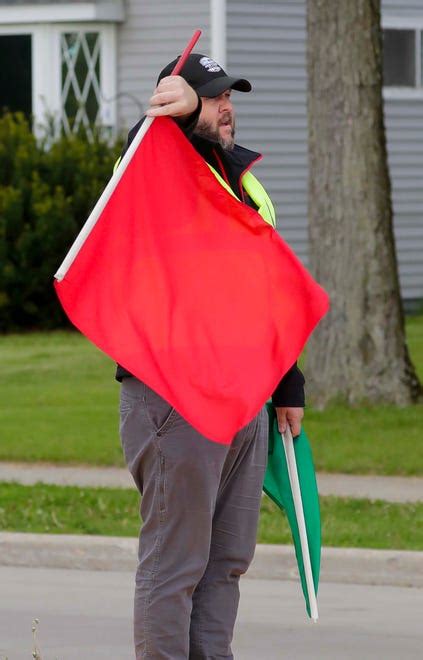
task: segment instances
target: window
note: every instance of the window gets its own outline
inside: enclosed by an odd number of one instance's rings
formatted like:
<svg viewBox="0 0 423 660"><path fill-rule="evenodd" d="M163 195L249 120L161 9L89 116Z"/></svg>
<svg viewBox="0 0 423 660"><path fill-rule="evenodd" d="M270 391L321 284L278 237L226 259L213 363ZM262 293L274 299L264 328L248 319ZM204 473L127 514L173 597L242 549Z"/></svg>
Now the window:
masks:
<svg viewBox="0 0 423 660"><path fill-rule="evenodd" d="M83 129L89 134L93 125L101 125L107 133L113 134L116 129L116 29L113 23L50 23L0 25L0 112L5 108L12 111L20 110L33 119L33 129L36 134L44 135L46 129L71 133ZM13 76L9 74L13 63Z"/></svg>
<svg viewBox="0 0 423 660"><path fill-rule="evenodd" d="M102 98L101 91L100 64L101 36L99 32L69 32L61 34L61 96L62 122L65 133L76 132L83 126L88 132L99 119Z"/></svg>
<svg viewBox="0 0 423 660"><path fill-rule="evenodd" d="M2 34L0 37L0 112L7 111L14 112L21 111L29 118L32 112L32 82L31 78L32 64L32 47L30 34ZM11 75L11 63L13 63L13 75Z"/></svg>
<svg viewBox="0 0 423 660"><path fill-rule="evenodd" d="M384 86L389 89L389 87L414 89L423 90L422 67L423 62L422 45L422 30L413 28L392 28L390 27L383 30L383 66Z"/></svg>

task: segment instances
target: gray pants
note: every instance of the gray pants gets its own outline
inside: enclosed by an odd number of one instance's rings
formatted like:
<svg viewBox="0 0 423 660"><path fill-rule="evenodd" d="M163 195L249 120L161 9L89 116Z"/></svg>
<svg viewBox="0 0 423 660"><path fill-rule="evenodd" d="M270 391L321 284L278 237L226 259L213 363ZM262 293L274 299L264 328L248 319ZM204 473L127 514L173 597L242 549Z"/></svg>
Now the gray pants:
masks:
<svg viewBox="0 0 423 660"><path fill-rule="evenodd" d="M247 569L254 554L262 487L267 458L267 414L264 408L256 418L238 433L229 447L209 441L193 428L162 398L143 383L133 378L125 378L122 384L120 410L121 414L120 433L126 461L138 488L142 494L141 513L143 523L139 544L139 561L136 576L134 613L134 634L137 659L199 660L232 659L231 644L239 599L239 578Z"/></svg>

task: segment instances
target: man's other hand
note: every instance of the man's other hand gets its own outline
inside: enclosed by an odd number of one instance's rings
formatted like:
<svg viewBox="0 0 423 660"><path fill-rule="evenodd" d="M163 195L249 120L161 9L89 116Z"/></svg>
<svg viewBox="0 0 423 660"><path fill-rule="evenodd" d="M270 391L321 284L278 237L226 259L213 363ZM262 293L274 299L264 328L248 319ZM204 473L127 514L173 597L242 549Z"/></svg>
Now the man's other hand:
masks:
<svg viewBox="0 0 423 660"><path fill-rule="evenodd" d="M162 116L183 117L193 113L196 110L199 100L197 95L193 88L179 75L164 77L159 83L152 96L149 101L150 106L146 113L147 116L154 117Z"/></svg>
<svg viewBox="0 0 423 660"><path fill-rule="evenodd" d="M299 435L301 431L301 422L303 418L304 414L304 409L300 407L275 407L278 422L278 426L280 433L285 433L288 423L289 424L293 438Z"/></svg>

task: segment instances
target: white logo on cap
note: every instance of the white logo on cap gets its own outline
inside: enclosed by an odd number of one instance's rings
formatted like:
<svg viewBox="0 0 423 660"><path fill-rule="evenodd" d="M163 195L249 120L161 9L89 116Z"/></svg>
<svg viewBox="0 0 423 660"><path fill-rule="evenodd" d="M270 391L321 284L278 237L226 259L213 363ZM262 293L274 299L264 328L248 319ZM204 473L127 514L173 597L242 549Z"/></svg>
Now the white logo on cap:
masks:
<svg viewBox="0 0 423 660"><path fill-rule="evenodd" d="M210 58L206 57L204 57L200 59L200 64L210 72L217 72L221 70L221 68L215 61Z"/></svg>

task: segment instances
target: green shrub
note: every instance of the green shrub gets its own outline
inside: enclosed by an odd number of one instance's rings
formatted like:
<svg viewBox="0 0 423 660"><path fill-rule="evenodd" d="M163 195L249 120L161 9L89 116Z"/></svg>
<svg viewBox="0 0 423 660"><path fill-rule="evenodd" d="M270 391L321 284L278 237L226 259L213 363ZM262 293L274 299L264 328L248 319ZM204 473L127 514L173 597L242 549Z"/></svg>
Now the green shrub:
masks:
<svg viewBox="0 0 423 660"><path fill-rule="evenodd" d="M50 145L50 139L36 140L26 119L19 113L0 116L0 332L22 329L53 328L68 324L53 290L53 276L78 232L90 213L111 175L114 163L122 149L122 140L118 139L112 145L98 130L89 141L84 134L67 137L62 136Z"/></svg>

